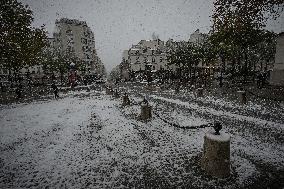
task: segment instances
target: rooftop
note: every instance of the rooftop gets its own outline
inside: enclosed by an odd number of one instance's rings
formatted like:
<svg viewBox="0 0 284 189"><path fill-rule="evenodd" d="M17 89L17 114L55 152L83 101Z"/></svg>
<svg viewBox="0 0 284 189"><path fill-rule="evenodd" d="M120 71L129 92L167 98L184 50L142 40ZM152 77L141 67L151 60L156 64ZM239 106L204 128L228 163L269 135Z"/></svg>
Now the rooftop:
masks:
<svg viewBox="0 0 284 189"><path fill-rule="evenodd" d="M87 26L87 25L86 21L80 21L76 19L61 18L60 20L56 20L55 24L56 22L56 24L59 23L72 24L76 25L80 25Z"/></svg>

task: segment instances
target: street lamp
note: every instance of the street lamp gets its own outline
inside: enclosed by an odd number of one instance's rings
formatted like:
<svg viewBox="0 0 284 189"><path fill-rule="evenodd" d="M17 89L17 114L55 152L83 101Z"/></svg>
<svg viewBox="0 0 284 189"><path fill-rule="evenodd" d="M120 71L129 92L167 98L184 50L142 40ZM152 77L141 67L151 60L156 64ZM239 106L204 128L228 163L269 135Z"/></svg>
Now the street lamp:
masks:
<svg viewBox="0 0 284 189"><path fill-rule="evenodd" d="M71 62L70 65L70 71L69 80L71 84L71 88L74 88L76 81L76 74L75 67L75 63Z"/></svg>
<svg viewBox="0 0 284 189"><path fill-rule="evenodd" d="M148 85L149 85L149 84L151 81L151 75L152 63L149 61L147 61L146 68L146 73Z"/></svg>
<svg viewBox="0 0 284 189"><path fill-rule="evenodd" d="M222 65L221 69L220 78L219 86L222 87L223 85L223 76L225 61L225 56L223 46L224 48L224 44L222 41L220 44L221 49L220 47L220 50L219 55L221 59Z"/></svg>
<svg viewBox="0 0 284 189"><path fill-rule="evenodd" d="M71 62L70 65L70 69L74 69L75 67L75 63Z"/></svg>

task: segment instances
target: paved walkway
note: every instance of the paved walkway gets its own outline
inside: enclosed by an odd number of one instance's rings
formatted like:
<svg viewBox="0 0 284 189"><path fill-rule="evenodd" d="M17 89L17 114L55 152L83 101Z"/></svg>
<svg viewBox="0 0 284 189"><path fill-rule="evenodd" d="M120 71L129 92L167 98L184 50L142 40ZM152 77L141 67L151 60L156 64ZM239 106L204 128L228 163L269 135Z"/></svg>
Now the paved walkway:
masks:
<svg viewBox="0 0 284 189"><path fill-rule="evenodd" d="M1 107L0 114L0 188L135 188L237 188L246 188L281 187L284 159L283 141L279 141L279 133L283 133L283 125L281 119L267 121L253 115L244 115L233 108L219 108L230 105L209 99L194 99L192 93L175 95L173 91L164 91L151 95L150 99L155 111L171 121L186 125L207 123L218 118L225 124L224 131L229 132L232 136L231 146L232 174L230 178L222 180L212 178L203 173L198 166L202 151L204 133L211 128L188 130L175 128L155 116L147 123L137 120L141 107L136 103L141 100L141 90L134 88L130 90L132 102L137 102L122 109L120 100L104 94L104 92L94 91L70 92L60 99L47 99L43 101L36 101L26 104L15 104ZM267 131L270 135L265 138L262 132L256 131L256 127ZM217 107L216 103L223 105Z"/></svg>

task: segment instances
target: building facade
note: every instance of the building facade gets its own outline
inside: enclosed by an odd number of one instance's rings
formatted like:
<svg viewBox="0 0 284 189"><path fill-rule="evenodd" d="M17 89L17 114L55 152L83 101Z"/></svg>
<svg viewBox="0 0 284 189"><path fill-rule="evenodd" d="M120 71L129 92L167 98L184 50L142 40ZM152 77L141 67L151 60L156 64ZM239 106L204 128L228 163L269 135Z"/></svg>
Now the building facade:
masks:
<svg viewBox="0 0 284 189"><path fill-rule="evenodd" d="M201 44L205 42L205 41L208 37L208 34L201 33L199 29L198 28L195 32L190 35L190 37L189 42L197 44Z"/></svg>
<svg viewBox="0 0 284 189"><path fill-rule="evenodd" d="M43 51L48 51L53 52L57 51L61 54L69 55L67 57L75 57L82 61L87 71L83 74L94 74L100 77L104 77L106 73L104 65L101 60L98 56L95 47L95 43L94 34L88 26L85 21L81 21L74 19L61 18L60 20L56 20L55 25L55 29L52 38L47 38L47 47L44 48ZM33 66L28 65L23 67L20 71L20 75L30 75L37 78L45 77L45 75L49 75L50 73L43 69L43 65L40 61L39 63ZM8 75L8 71L0 66L0 73L1 77ZM72 62L66 62L66 64L70 64Z"/></svg>
<svg viewBox="0 0 284 189"><path fill-rule="evenodd" d="M100 59L97 54L95 47L95 43L94 34L90 28L85 21L81 21L74 19L61 18L60 20L56 20L55 25L55 30L53 35L54 37L54 48L59 50L60 52L72 55L78 58L83 61L86 67L87 72L92 74L96 73L99 74L103 74L104 70L104 67Z"/></svg>
<svg viewBox="0 0 284 189"><path fill-rule="evenodd" d="M123 61L124 61L129 64L129 68L131 72L136 72L143 71L149 69L153 72L163 70L174 69L174 67L168 65L167 54L167 49L164 43L165 42L158 39L154 39L156 40L141 40L137 45L133 45L130 49L123 52Z"/></svg>
<svg viewBox="0 0 284 189"><path fill-rule="evenodd" d="M271 73L270 79L270 83L273 85L277 85L284 86L284 32L283 32L279 34L276 40L277 41L276 48L275 61L273 69Z"/></svg>
<svg viewBox="0 0 284 189"><path fill-rule="evenodd" d="M57 20L56 19L55 26L55 30L53 34L54 38L54 47L55 49L59 49L62 53L70 54L75 56L79 58L85 62L87 70L92 71L94 71L95 51L95 46L94 35L90 28L88 27L86 22L73 19L61 18L63 19Z"/></svg>

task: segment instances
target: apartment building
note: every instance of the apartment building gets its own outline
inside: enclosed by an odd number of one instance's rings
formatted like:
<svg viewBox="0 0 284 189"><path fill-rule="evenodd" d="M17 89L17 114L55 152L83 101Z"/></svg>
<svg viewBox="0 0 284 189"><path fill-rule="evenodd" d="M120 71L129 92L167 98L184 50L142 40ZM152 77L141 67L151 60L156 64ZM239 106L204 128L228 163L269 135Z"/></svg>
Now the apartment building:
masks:
<svg viewBox="0 0 284 189"><path fill-rule="evenodd" d="M86 65L87 70L90 72L95 72L95 66L96 52L95 45L94 34L91 30L87 25L86 21L81 21L74 19L61 18L60 20L56 20L55 25L55 30L53 34L54 38L54 48L59 50L63 53L67 53L68 54L73 55L83 60Z"/></svg>
<svg viewBox="0 0 284 189"><path fill-rule="evenodd" d="M201 33L199 29L198 28L195 32L190 35L190 37L189 42L197 44L201 44L205 42L204 41L208 38L208 34Z"/></svg>
<svg viewBox="0 0 284 189"><path fill-rule="evenodd" d="M44 50L58 51L63 54L67 54L71 56L75 56L84 62L86 66L87 74L105 75L105 68L101 60L98 56L95 47L95 43L94 34L88 26L85 21L81 21L74 19L61 18L61 19L55 21L55 29L52 38L47 38L48 46ZM45 74L41 63L40 62L36 65L32 66L27 66L21 69L19 73L24 74L30 73L37 77L41 77ZM0 67L0 75L8 75L8 71Z"/></svg>
<svg viewBox="0 0 284 189"><path fill-rule="evenodd" d="M127 62L128 63L130 68L128 69L133 72L137 72L146 70L150 70L153 72L161 70L167 70L173 68L173 66L169 66L168 64L166 48L164 42L159 39L154 39L156 40L141 40L137 45L133 45L130 49L123 52L123 60Z"/></svg>
<svg viewBox="0 0 284 189"><path fill-rule="evenodd" d="M284 32L283 32L279 34L276 40L277 41L276 48L275 61L273 69L271 73L270 82L273 85L277 85L284 86Z"/></svg>

